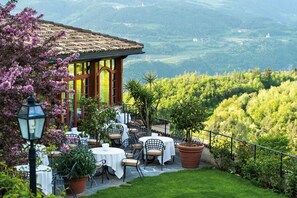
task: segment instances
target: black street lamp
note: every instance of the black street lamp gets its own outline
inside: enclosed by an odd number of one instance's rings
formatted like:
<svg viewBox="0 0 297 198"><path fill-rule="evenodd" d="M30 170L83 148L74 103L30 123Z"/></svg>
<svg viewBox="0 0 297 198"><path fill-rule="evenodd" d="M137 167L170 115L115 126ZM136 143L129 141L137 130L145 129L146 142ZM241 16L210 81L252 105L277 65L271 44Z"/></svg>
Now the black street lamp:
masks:
<svg viewBox="0 0 297 198"><path fill-rule="evenodd" d="M45 124L46 115L43 110L40 104L36 103L36 102L33 96L28 97L28 98L26 103L23 103L17 115L19 126L21 131L22 137L25 140L29 140L30 142L29 156L30 176L30 191L36 195L36 150L33 143L34 140L37 140L42 138L44 128Z"/></svg>

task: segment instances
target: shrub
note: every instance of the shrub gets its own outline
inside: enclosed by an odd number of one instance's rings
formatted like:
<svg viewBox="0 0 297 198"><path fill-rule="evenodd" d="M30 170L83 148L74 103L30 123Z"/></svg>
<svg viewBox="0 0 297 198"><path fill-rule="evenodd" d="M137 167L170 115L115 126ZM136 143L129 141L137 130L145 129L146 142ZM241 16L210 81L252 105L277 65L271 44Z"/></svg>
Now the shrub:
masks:
<svg viewBox="0 0 297 198"><path fill-rule="evenodd" d="M297 166L296 164L293 168L293 170L289 172L288 173L285 178L285 195L291 198L296 197L297 197Z"/></svg>
<svg viewBox="0 0 297 198"><path fill-rule="evenodd" d="M266 158L264 158L255 162L251 161L250 161L245 165L244 165L242 169L244 177L254 182L262 187L267 188L271 188L276 190L279 192L283 192L284 188L284 183L283 178L280 177L279 167L280 165L279 159L269 156Z"/></svg>
<svg viewBox="0 0 297 198"><path fill-rule="evenodd" d="M253 149L250 145L245 142L238 142L236 145L235 153L236 151L235 159L235 167L236 173L242 175L242 167L247 164L248 161L252 158L253 154Z"/></svg>
<svg viewBox="0 0 297 198"><path fill-rule="evenodd" d="M22 175L21 172L16 172L12 169L7 167L6 163L0 162L0 197L24 197L28 198L41 197L49 197L54 198L58 196L53 195L45 196L38 188L37 190L37 194L36 196L30 192L29 184L28 180L26 180L22 179Z"/></svg>
<svg viewBox="0 0 297 198"><path fill-rule="evenodd" d="M230 172L235 172L234 165L235 165L234 162L231 157L231 152L229 151L230 143L226 140L220 141L215 140L212 146L212 147L211 151L214 157L216 165L220 170L222 170Z"/></svg>
<svg viewBox="0 0 297 198"><path fill-rule="evenodd" d="M50 146L55 148L58 149L63 145L63 139L64 141L66 137L64 131L60 129L56 129L56 126L51 126L50 128L45 131L43 136L39 143L44 145L48 147Z"/></svg>
<svg viewBox="0 0 297 198"><path fill-rule="evenodd" d="M60 156L54 160L54 167L59 171L61 175L68 175L70 172L72 167L75 162L77 163L75 167L74 171L72 171L70 177L75 178L86 176L93 174L96 169L96 162L92 152L86 147L84 146L79 146L78 148L70 150L71 151L66 152L62 152Z"/></svg>
<svg viewBox="0 0 297 198"><path fill-rule="evenodd" d="M292 150L289 147L289 141L290 143L288 136L285 134L267 134L257 138L257 144L270 148L287 153L288 153Z"/></svg>

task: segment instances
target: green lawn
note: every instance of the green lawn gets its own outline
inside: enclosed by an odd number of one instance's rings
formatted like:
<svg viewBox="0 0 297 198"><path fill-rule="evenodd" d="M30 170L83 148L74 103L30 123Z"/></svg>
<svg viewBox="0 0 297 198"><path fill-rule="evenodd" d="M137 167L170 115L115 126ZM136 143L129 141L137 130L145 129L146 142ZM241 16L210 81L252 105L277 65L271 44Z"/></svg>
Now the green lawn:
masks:
<svg viewBox="0 0 297 198"><path fill-rule="evenodd" d="M129 185L123 185L119 187L113 187L98 191L96 195L84 196L89 198L96 197L107 198L119 197L123 198L144 197L161 197L188 198L192 197L195 198L199 197L208 198L264 198L285 197L285 196L275 193L270 190L264 189L257 187L250 182L237 176L228 173L213 169L198 169L196 170L188 170L170 173L166 173L153 177L146 177L142 180L138 178L130 182Z"/></svg>

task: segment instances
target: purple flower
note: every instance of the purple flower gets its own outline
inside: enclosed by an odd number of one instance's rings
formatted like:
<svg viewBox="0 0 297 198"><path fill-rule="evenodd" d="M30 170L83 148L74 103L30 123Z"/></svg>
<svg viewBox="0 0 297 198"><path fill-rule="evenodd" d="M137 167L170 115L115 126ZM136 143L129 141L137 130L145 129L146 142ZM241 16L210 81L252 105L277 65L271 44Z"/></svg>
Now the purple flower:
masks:
<svg viewBox="0 0 297 198"><path fill-rule="evenodd" d="M61 151L65 153L68 153L70 150L69 146L67 144L63 144L60 148L60 152Z"/></svg>

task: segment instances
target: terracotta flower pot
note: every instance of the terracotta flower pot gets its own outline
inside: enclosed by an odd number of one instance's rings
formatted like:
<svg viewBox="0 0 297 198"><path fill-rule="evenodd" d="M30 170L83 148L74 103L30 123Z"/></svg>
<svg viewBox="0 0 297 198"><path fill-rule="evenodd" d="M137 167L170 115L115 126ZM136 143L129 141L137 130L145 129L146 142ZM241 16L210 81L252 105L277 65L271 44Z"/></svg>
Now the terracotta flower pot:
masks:
<svg viewBox="0 0 297 198"><path fill-rule="evenodd" d="M199 145L190 146L182 144L178 144L177 147L178 149L179 147L180 156L183 169L184 168L195 168L199 167L200 160L204 146L203 144Z"/></svg>
<svg viewBox="0 0 297 198"><path fill-rule="evenodd" d="M86 175L85 177L75 178L70 179L70 184L74 193L76 194L80 194L80 193L84 192L84 191L86 187L87 178L88 178ZM67 195L71 195L72 194L70 189L68 188L67 188L69 184L64 187L68 189L66 191Z"/></svg>

